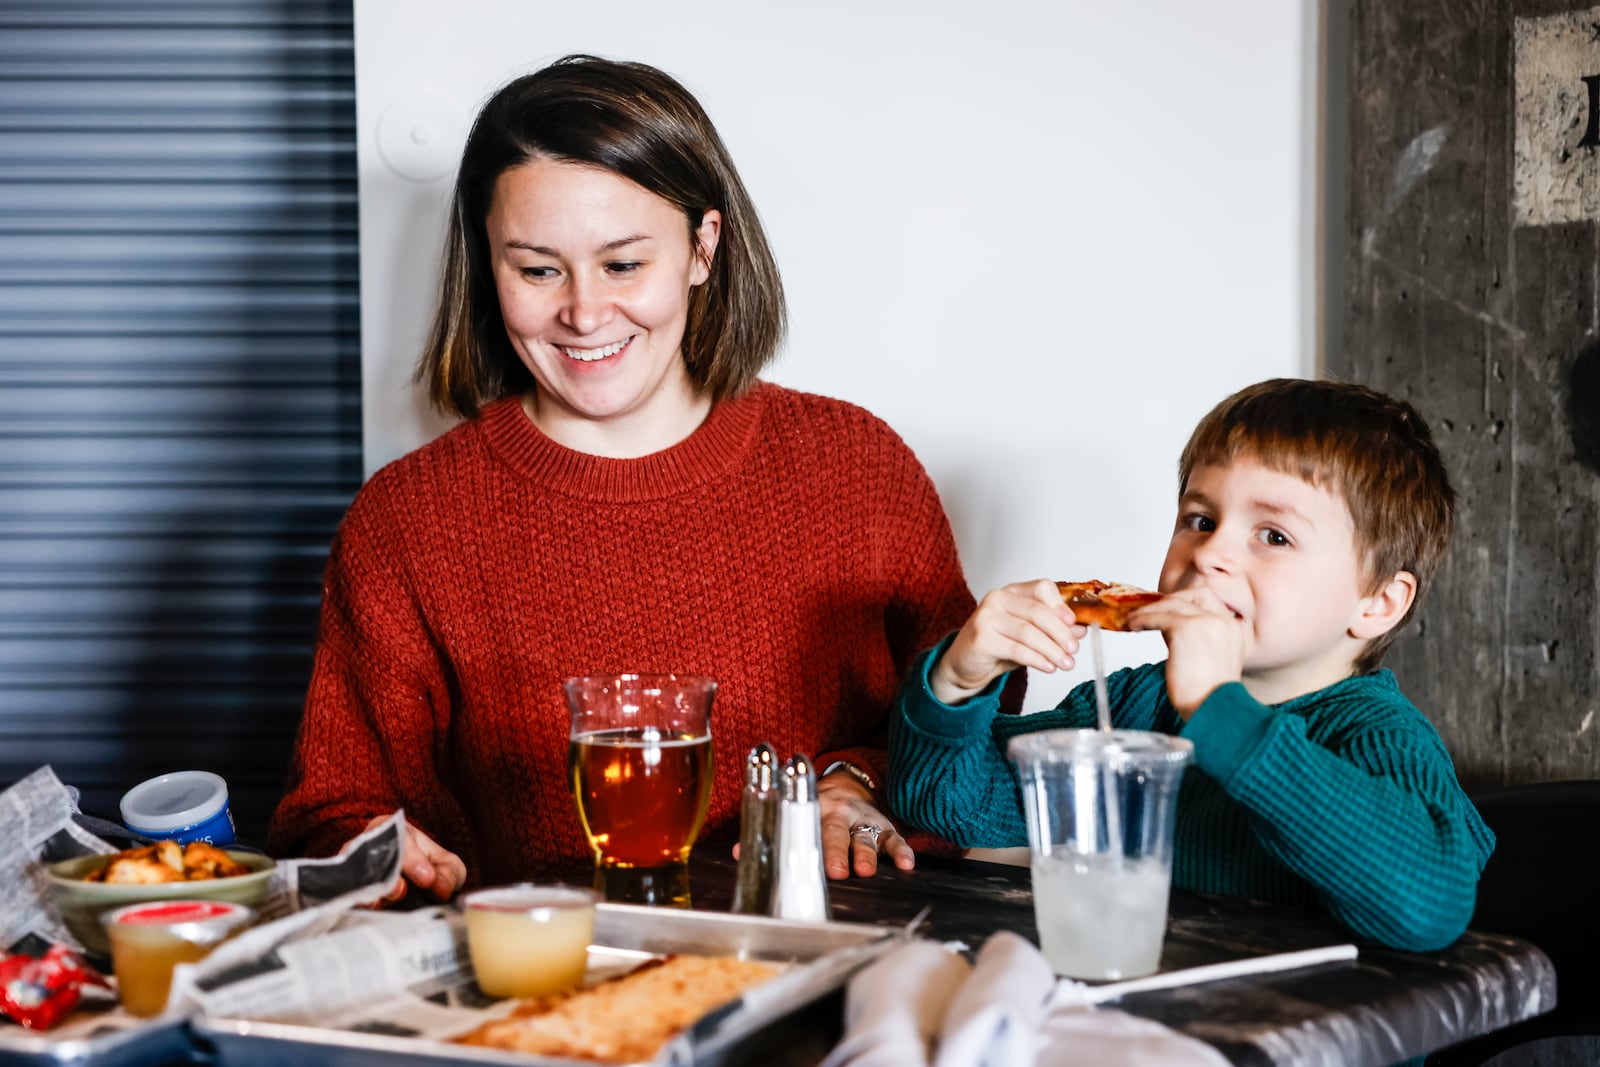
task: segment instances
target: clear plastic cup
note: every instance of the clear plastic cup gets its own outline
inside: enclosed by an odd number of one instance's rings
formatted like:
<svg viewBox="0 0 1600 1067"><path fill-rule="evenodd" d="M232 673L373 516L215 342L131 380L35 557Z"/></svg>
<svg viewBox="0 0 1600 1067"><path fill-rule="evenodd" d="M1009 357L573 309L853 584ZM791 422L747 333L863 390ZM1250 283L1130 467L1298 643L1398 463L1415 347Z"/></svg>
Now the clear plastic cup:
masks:
<svg viewBox="0 0 1600 1067"><path fill-rule="evenodd" d="M174 969L181 963L192 963L202 959L223 942L241 932L254 922L258 914L251 908L235 903L206 900L180 900L133 904L102 915L108 936L119 997L128 1013L141 1017L157 1015L167 1006Z"/></svg>
<svg viewBox="0 0 1600 1067"><path fill-rule="evenodd" d="M566 886L525 883L479 890L466 895L460 902L466 917L469 951L480 989L488 996L530 998L565 992L582 984L586 972L588 947L592 941L597 895L589 890Z"/></svg>
<svg viewBox="0 0 1600 1067"><path fill-rule="evenodd" d="M1043 731L1014 737L1007 750L1020 775L1030 842L1034 904L1042 952L1057 974L1080 979L1109 980L1148 975L1158 969L1166 924L1176 803L1181 774L1193 748L1189 741L1155 732L1083 730Z"/></svg>

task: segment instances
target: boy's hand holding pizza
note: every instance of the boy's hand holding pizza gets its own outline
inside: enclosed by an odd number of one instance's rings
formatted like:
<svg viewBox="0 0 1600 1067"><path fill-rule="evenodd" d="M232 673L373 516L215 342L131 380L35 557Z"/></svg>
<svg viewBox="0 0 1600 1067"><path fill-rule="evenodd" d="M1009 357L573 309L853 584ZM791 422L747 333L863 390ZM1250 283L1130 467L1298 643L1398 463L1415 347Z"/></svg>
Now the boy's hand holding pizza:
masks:
<svg viewBox="0 0 1600 1067"><path fill-rule="evenodd" d="M1169 701L1185 722L1214 689L1227 682L1241 681L1244 659L1246 631L1243 623L1208 586L1200 585L1168 595L1134 612L1128 619L1128 630L1161 630L1169 652L1165 671Z"/></svg>
<svg viewBox="0 0 1600 1067"><path fill-rule="evenodd" d="M1103 581L1065 582L1042 580L1004 586L985 595L929 675L933 695L945 705L958 705L984 689L996 678L1019 667L1031 667L1046 673L1072 668L1088 622L1096 622L1109 630L1161 630L1168 646L1167 681L1169 700L1186 721L1218 685L1242 679L1245 627L1217 595L1204 585L1164 595Z"/></svg>
<svg viewBox="0 0 1600 1067"><path fill-rule="evenodd" d="M1007 585L987 593L929 674L933 696L946 705L958 705L984 689L996 678L1018 667L1031 667L1047 673L1071 669L1085 628L1075 622L1073 610L1066 604L1054 581L1040 580Z"/></svg>

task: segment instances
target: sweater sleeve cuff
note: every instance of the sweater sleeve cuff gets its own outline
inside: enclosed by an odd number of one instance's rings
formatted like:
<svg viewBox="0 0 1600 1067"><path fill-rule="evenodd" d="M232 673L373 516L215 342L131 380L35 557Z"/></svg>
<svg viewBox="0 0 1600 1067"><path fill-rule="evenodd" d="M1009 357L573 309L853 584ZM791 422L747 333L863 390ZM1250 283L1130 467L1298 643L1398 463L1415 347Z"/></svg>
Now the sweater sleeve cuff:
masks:
<svg viewBox="0 0 1600 1067"><path fill-rule="evenodd" d="M1180 735L1193 742L1196 765L1225 786L1247 761L1251 753L1264 740L1271 725L1274 713L1251 696L1240 682L1229 682L1216 688L1196 710L1181 730Z"/></svg>
<svg viewBox="0 0 1600 1067"><path fill-rule="evenodd" d="M932 668L947 651L955 636L951 634L913 664L911 682L905 703L906 718L914 728L929 735L956 740L987 735L988 725L997 713L1006 676L1001 676L958 706L946 705L932 693L929 677Z"/></svg>

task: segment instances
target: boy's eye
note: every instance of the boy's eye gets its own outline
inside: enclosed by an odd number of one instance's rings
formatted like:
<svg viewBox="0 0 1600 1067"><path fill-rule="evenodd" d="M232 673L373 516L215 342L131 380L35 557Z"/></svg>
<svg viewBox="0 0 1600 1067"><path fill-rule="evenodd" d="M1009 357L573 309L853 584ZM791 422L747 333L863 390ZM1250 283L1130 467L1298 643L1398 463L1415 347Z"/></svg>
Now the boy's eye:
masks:
<svg viewBox="0 0 1600 1067"><path fill-rule="evenodd" d="M1215 521L1211 516L1197 513L1192 513L1184 517L1183 523L1186 529L1196 532L1208 533L1215 531L1216 526Z"/></svg>
<svg viewBox="0 0 1600 1067"><path fill-rule="evenodd" d="M1260 539L1269 546L1278 547L1287 547L1292 543L1286 534L1276 529L1268 528L1261 531Z"/></svg>

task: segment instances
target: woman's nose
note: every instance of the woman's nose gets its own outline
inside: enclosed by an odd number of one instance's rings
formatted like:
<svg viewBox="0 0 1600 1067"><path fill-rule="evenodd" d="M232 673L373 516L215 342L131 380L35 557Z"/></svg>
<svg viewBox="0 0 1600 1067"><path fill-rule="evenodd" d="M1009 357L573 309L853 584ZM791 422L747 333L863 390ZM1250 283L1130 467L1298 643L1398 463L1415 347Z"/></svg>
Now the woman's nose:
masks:
<svg viewBox="0 0 1600 1067"><path fill-rule="evenodd" d="M585 335L592 333L605 323L608 304L597 283L581 276L574 276L567 288L565 304L560 312L563 325L576 334Z"/></svg>

